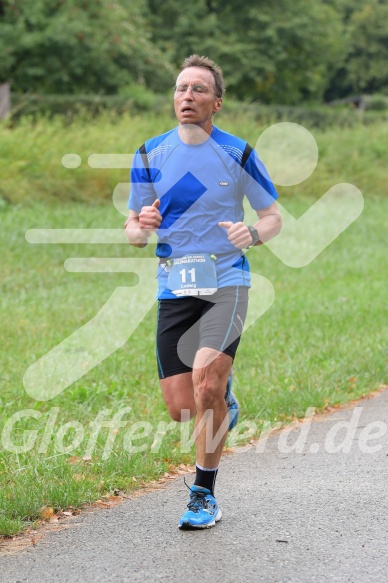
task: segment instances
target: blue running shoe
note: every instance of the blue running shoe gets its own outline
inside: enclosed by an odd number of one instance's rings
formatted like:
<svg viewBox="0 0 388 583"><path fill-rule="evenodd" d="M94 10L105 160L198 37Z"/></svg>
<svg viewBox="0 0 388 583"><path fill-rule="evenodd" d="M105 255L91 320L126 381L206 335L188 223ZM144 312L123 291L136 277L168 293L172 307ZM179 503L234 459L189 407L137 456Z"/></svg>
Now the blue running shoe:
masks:
<svg viewBox="0 0 388 583"><path fill-rule="evenodd" d="M231 372L228 379L226 391L225 395L225 399L228 410L229 426L228 430L231 431L236 425L238 420L239 412L239 402L234 394L231 389L232 385L233 377L232 372Z"/></svg>
<svg viewBox="0 0 388 583"><path fill-rule="evenodd" d="M179 528L183 530L204 529L212 527L220 520L222 515L215 498L211 494L210 490L194 485L190 487L190 500L187 506L188 510L180 517Z"/></svg>

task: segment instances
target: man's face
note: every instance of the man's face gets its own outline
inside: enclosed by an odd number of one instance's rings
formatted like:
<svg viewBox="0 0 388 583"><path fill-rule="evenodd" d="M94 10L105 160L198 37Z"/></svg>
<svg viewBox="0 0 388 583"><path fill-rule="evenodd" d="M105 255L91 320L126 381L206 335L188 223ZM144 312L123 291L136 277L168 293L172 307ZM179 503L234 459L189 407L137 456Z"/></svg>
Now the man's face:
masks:
<svg viewBox="0 0 388 583"><path fill-rule="evenodd" d="M174 105L176 117L181 124L193 124L201 126L207 132L212 126L212 114L220 110L223 100L215 95L215 83L212 73L207 69L200 67L190 67L183 70L179 75L176 82L176 90L174 94Z"/></svg>

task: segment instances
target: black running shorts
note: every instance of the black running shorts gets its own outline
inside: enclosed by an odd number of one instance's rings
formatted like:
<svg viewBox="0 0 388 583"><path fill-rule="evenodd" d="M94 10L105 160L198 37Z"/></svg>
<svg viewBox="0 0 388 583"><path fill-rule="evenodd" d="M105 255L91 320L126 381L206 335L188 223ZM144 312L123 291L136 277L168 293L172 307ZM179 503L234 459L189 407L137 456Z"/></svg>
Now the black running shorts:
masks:
<svg viewBox="0 0 388 583"><path fill-rule="evenodd" d="M246 317L248 302L248 288L244 286L231 286L218 289L216 293L210 296L188 296L183 298L159 300L157 331L157 356L159 379L191 371L197 350L204 347L213 348L230 356L234 359Z"/></svg>

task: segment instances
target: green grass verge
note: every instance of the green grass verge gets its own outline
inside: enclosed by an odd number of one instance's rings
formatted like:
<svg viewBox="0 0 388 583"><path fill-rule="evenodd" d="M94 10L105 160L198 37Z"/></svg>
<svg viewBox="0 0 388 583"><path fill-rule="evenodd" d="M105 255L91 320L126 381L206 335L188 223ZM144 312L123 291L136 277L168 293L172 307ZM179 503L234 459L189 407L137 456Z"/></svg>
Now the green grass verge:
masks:
<svg viewBox="0 0 388 583"><path fill-rule="evenodd" d="M39 518L42 505L57 510L93 502L103 494L117 489L128 491L161 476L173 466L194 461L193 448L182 451L183 427L169 420L159 391L154 354L155 305L129 342L51 401L39 403L26 394L22 382L25 371L34 361L91 319L118 286L136 285L130 274L67 273L62 266L67 257L152 257L152 249L138 250L122 245L31 245L24 240L27 228L118 228L125 219L110 205L68 202L49 204L34 201L37 186L29 174L20 172L21 184L30 176L32 183L29 203L1 207L2 306L2 348L0 358L1 447L0 454L0 534L10 537ZM363 190L366 205L361 216L309 266L298 270L285 267L266 247L250 251L251 268L271 280L276 295L273 307L244 334L235 365L235 389L242 406L241 422L254 422L258 436L264 422L289 421L293 416L302 417L307 408L342 403L372 391L387 380L386 359L387 333L385 231L388 202L380 142L388 129L373 128L374 139L366 143L363 126L346 133L329 132L318 135L322 154L315 175L298 187L281 190L283 204L298 217L335 182L351 181ZM122 427L95 429L103 411L107 422L126 408ZM47 178L57 185L61 180L52 166ZM58 155L58 146L42 131L42 136ZM154 133L162 128L141 127L142 135ZM16 421L15 414L27 410L27 416ZM136 428L131 447L129 431ZM7 441L7 427L13 444ZM31 156L26 145L25 159ZM95 446L90 440L95 433Z"/></svg>
<svg viewBox="0 0 388 583"><path fill-rule="evenodd" d="M0 159L0 171L2 178L0 185L0 204L26 204L39 201L48 202L59 202L78 201L93 204L111 201L114 188L118 182L127 183L130 169L93 169L88 166L88 159L91 154L132 154L147 138L170 129L177 123L171 114L157 115L149 114L142 116L130 114L119 116L107 113L93 120L78 117L68 126L62 116L49 120L42 117L35 120L28 117L22 118L15 127L5 123L1 124ZM363 191L376 194L385 193L388 180L388 168L386 162L386 145L388 141L388 122L382 121L372 124L364 124L361 119L352 127L331 127L326 130L311 130L319 145L319 164L312 177L303 183L295 192L318 197L336 182L350 182L355 184ZM263 130L272 125L269 117L265 123L256 120L253 114L236 113L222 113L214 122L224 129L243 137L254 147ZM62 157L70 152L79 155L82 163L78 168L68 169L62 166Z"/></svg>

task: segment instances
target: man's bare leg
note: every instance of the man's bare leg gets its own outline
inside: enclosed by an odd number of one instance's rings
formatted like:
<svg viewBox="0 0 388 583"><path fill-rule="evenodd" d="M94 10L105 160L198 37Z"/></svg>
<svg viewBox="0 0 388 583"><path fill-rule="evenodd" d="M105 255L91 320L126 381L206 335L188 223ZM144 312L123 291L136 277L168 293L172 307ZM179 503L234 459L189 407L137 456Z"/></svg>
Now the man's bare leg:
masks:
<svg viewBox="0 0 388 583"><path fill-rule="evenodd" d="M182 410L190 410L190 418L196 414L196 406L194 398L194 391L191 371L167 377L159 381L162 389L164 399L169 413L172 419L179 422L182 421Z"/></svg>
<svg viewBox="0 0 388 583"><path fill-rule="evenodd" d="M229 419L225 396L226 387L232 364L232 357L210 348L202 348L196 354L192 373L183 373L171 376L160 381L165 401L171 417L177 421L183 421L182 409L188 410L191 417L196 415L194 430L196 453L196 476L194 485L190 487L191 492L188 508L181 517L179 525L180 529L200 529L212 526L221 519L221 512L214 497L214 486L219 464L229 427Z"/></svg>
<svg viewBox="0 0 388 583"><path fill-rule="evenodd" d="M220 460L227 435L229 423L227 407L225 401L225 391L232 364L232 358L225 354L209 348L202 348L197 353L194 363L193 375L194 395L196 410L195 430L198 434L196 440L196 461L199 466L205 468L217 468ZM203 424L202 419L205 415L207 423Z"/></svg>
<svg viewBox="0 0 388 583"><path fill-rule="evenodd" d="M194 432L197 430L196 445L196 459L199 465L206 468L212 468L217 467L221 456L228 430L227 409L225 401L225 391L232 364L232 358L225 354L209 348L202 348L197 352L192 373L188 372L175 375L160 380L164 398L167 408L172 419L179 422L182 420L182 409L190 410L190 417L196 416ZM204 415L207 423L201 421ZM213 450L212 445L216 445ZM217 440L213 439L217 436Z"/></svg>

